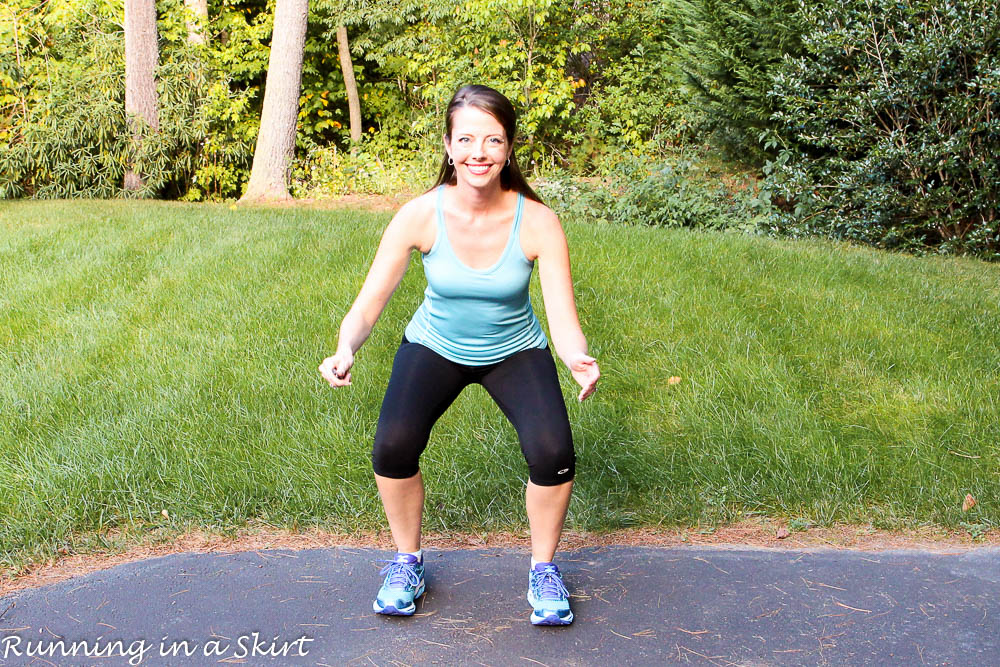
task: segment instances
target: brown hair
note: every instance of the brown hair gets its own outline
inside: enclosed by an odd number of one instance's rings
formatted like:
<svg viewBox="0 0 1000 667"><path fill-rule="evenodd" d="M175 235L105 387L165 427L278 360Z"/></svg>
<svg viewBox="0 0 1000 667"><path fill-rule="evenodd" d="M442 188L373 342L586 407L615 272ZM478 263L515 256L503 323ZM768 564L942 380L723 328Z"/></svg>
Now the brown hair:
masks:
<svg viewBox="0 0 1000 667"><path fill-rule="evenodd" d="M493 88L480 85L465 85L454 94L447 108L445 134L450 142L451 137L453 116L458 109L467 106L472 106L493 116L504 128L508 141L513 144L516 134L516 113L513 105L507 97ZM530 186L520 171L514 152L512 150L509 164L501 167L500 182L502 189L516 191L537 202L543 203L541 199ZM449 158L446 151L442 162L437 179L431 190L445 183L454 185L457 181L454 165L449 164Z"/></svg>

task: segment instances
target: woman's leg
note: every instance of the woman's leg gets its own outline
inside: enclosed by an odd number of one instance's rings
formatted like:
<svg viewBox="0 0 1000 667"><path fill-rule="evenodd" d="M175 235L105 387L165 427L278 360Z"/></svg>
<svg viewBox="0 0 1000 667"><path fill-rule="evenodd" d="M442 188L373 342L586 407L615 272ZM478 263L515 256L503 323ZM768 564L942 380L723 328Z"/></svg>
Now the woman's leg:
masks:
<svg viewBox="0 0 1000 667"><path fill-rule="evenodd" d="M522 450L529 467L529 477L525 497L531 536L533 557L540 562L552 562L561 533L570 499L575 468L575 459L571 431L554 361L550 351L546 348L525 350L509 358L485 375L481 382L514 426L518 434Z"/></svg>
<svg viewBox="0 0 1000 667"><path fill-rule="evenodd" d="M419 550L424 491L418 465L419 457L427 444L433 425L469 382L460 367L424 346L404 341L395 354L391 376L382 405L372 451L373 468L378 489L397 550L405 553Z"/></svg>
<svg viewBox="0 0 1000 667"><path fill-rule="evenodd" d="M539 562L551 562L554 557L569 504L573 484L572 480L556 486L539 486L529 480L526 489L526 507L529 523L533 558Z"/></svg>
<svg viewBox="0 0 1000 667"><path fill-rule="evenodd" d="M403 479L396 479L375 475L377 486L397 551L402 552L417 552L420 548L420 541L422 514L424 499L424 489L420 471L415 476Z"/></svg>

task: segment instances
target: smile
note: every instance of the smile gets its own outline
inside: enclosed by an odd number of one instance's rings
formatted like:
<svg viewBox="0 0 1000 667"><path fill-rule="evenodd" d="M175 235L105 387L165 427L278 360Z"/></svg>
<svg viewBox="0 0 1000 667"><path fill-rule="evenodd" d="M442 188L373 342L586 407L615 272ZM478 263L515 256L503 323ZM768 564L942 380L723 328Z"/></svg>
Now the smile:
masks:
<svg viewBox="0 0 1000 667"><path fill-rule="evenodd" d="M466 164L467 169L473 174L478 175L482 175L488 172L492 165L487 164L483 165L478 165Z"/></svg>

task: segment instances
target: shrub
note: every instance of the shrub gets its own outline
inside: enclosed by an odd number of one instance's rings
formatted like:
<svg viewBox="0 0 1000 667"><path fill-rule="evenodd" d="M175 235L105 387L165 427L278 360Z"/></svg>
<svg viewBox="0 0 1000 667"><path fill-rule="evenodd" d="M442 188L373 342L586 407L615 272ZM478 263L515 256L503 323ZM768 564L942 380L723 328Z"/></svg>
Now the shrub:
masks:
<svg viewBox="0 0 1000 667"><path fill-rule="evenodd" d="M116 41L99 32L69 52L73 60L53 60L51 68L51 85L45 96L18 115L12 131L0 146L0 197L8 198L23 196L54 197L84 196L109 197L121 190L125 169L124 158L129 138L124 110L123 53Z"/></svg>
<svg viewBox="0 0 1000 667"><path fill-rule="evenodd" d="M356 65L366 70L368 99L362 103L362 115L383 133L389 133L400 148L413 148L412 142L440 141L443 112L452 94L464 83L483 83L506 93L518 109L522 169L533 174L557 164L583 173L590 170L594 162L624 146L640 150L658 133L676 140L686 136L688 123L679 107L679 77L666 36L673 28L669 4L660 0L608 0L568 3L555 0L469 0L465 2L400 0L392 3L359 3L342 0L320 0L312 6L331 39L335 26L347 23Z"/></svg>
<svg viewBox="0 0 1000 667"><path fill-rule="evenodd" d="M772 94L777 110L774 117L785 146L780 156L766 165L768 193L788 211L776 224L777 231L794 234L819 233L889 248L974 253L990 259L1000 259L1000 221L997 214L1000 183L1000 16L992 1L964 0L945 4L927 1L872 0L865 2L802 2L801 15L808 24L804 56L787 59L775 74Z"/></svg>
<svg viewBox="0 0 1000 667"><path fill-rule="evenodd" d="M546 203L561 215L576 219L611 224L720 229L731 229L754 233L763 228L771 213L771 208L765 199L761 198L754 184L741 180L732 187L726 185L729 176L710 165L705 155L695 151L688 151L665 161L652 163L640 157L623 160L614 167L606 179L581 179L555 174L537 182L536 190Z"/></svg>
<svg viewBox="0 0 1000 667"><path fill-rule="evenodd" d="M702 119L696 126L696 132L710 139L729 160L757 168L775 153L767 141L773 137L771 114L775 111L774 102L769 95L772 74L786 55L800 53L803 27L797 12L798 0L677 0L674 4L677 29L671 39L677 44L678 62L691 88L688 103L699 111Z"/></svg>
<svg viewBox="0 0 1000 667"><path fill-rule="evenodd" d="M336 145L324 146L313 144L303 147L293 166L291 192L295 197L327 198L351 193L374 194L390 194L405 191L422 191L432 184L438 164L435 159L443 150L434 151L429 146L426 150L406 151L399 148L391 138L376 132L364 136L354 153L339 149Z"/></svg>
<svg viewBox="0 0 1000 667"><path fill-rule="evenodd" d="M13 84L17 94L32 104L15 105L14 122L0 134L0 198L24 197L53 198L71 197L162 196L193 199L238 194L241 167L250 163L253 137L242 131L249 93L231 91L227 74L219 74L206 61L204 51L180 41L164 48L156 75L160 122L157 133L146 128L140 150L136 154L124 108L124 41L114 5L96 7L50 8L45 39L36 39L40 52L24 58L25 68L17 77L0 78L0 93ZM142 190L133 193L122 190L125 168L131 163L144 178ZM174 13L160 20L160 30L171 35L171 26L183 25L182 2Z"/></svg>

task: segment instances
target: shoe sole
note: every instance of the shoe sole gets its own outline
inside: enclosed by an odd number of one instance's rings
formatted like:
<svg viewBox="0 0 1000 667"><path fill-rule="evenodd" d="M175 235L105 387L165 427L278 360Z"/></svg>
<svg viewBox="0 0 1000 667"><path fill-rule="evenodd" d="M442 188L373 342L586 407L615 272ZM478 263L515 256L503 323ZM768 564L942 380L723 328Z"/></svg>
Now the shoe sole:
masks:
<svg viewBox="0 0 1000 667"><path fill-rule="evenodd" d="M425 591L425 582L421 582L414 596L414 603L402 609L398 609L394 606L390 605L380 608L377 598L373 603L373 610L376 614L399 616L409 616L414 614L416 608L415 601L421 597Z"/></svg>
<svg viewBox="0 0 1000 667"><path fill-rule="evenodd" d="M572 614L565 618L561 618L556 615L549 615L543 618L539 617L533 612L531 616L531 624L538 626L564 626L572 624L574 618Z"/></svg>
<svg viewBox="0 0 1000 667"><path fill-rule="evenodd" d="M570 625L574 619L574 615L570 609L569 615L564 618L560 617L556 614L548 614L544 616L540 616L537 609L533 609L530 618L531 625L554 626L561 626ZM537 604L529 589L527 596L528 603L534 608Z"/></svg>

